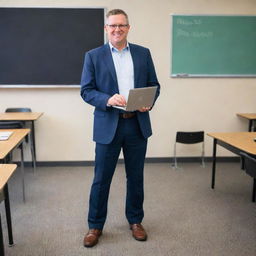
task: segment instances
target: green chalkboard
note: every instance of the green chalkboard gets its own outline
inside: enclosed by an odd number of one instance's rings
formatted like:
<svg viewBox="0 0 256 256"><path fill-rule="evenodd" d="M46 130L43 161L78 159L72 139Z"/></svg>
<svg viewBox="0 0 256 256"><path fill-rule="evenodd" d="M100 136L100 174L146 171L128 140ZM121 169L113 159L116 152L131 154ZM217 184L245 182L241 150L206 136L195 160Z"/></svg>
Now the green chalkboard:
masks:
<svg viewBox="0 0 256 256"><path fill-rule="evenodd" d="M172 15L172 51L171 76L176 77L256 77L256 16L232 16L180 15Z"/></svg>

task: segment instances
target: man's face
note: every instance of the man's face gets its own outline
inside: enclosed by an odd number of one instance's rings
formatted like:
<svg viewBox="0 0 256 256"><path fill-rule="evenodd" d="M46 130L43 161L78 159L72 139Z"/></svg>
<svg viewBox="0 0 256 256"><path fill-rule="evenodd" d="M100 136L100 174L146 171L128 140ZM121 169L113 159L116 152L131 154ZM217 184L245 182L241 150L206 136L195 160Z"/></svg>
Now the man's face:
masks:
<svg viewBox="0 0 256 256"><path fill-rule="evenodd" d="M105 29L107 33L109 41L110 41L112 45L116 47L125 45L127 40L127 37L130 27L126 18L123 14L120 14L116 15L112 15L108 17L107 21L107 25L105 25ZM116 27L114 27L112 26L115 25L120 25ZM120 26L121 24L121 28Z"/></svg>

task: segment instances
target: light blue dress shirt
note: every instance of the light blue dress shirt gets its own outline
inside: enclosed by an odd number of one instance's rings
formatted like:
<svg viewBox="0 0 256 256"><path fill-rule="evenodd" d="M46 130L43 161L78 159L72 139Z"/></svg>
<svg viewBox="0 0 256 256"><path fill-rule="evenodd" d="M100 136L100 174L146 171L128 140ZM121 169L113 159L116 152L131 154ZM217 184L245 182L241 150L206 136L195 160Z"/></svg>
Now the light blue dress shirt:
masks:
<svg viewBox="0 0 256 256"><path fill-rule="evenodd" d="M120 51L117 49L109 42L110 47L114 64L116 72L119 91L119 94L124 96L127 102L128 98L129 92L129 90L134 88L134 68L130 50L128 42L126 47Z"/></svg>

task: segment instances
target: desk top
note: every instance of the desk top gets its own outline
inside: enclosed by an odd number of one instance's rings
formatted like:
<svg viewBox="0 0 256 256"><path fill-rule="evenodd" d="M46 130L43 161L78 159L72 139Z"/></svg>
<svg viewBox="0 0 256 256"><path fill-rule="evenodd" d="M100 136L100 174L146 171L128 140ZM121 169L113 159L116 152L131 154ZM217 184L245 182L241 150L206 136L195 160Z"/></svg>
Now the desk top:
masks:
<svg viewBox="0 0 256 256"><path fill-rule="evenodd" d="M0 159L4 159L22 140L30 131L30 129L2 129L0 130L4 132L7 131L13 131L13 133L9 138L9 139L4 141L0 141Z"/></svg>
<svg viewBox="0 0 256 256"><path fill-rule="evenodd" d="M256 113L237 113L237 117L238 116L251 120L256 120Z"/></svg>
<svg viewBox="0 0 256 256"><path fill-rule="evenodd" d="M236 148L244 151L250 154L256 155L256 142L254 142L254 138L256 138L256 132L230 132L228 133L207 133L209 136L224 142Z"/></svg>
<svg viewBox="0 0 256 256"><path fill-rule="evenodd" d="M43 116L43 112L3 112L5 113L0 113L0 121L34 121L38 119L42 114Z"/></svg>
<svg viewBox="0 0 256 256"><path fill-rule="evenodd" d="M3 189L3 188L8 181L11 176L15 170L17 166L16 164L0 164L0 190Z"/></svg>

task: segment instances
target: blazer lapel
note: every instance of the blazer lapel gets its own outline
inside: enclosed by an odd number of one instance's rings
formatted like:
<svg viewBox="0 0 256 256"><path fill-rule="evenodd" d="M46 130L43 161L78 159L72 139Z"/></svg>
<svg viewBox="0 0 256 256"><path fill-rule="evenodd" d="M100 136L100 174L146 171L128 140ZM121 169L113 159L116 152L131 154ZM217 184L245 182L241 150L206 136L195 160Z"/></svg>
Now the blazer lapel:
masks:
<svg viewBox="0 0 256 256"><path fill-rule="evenodd" d="M136 55L136 50L133 44L129 44L130 48L130 52L132 57L134 69L134 87L137 88L138 86L138 82L137 84L139 72L139 64L138 66L140 59L140 58L137 53Z"/></svg>
<svg viewBox="0 0 256 256"><path fill-rule="evenodd" d="M103 59L107 68L108 68L110 73L112 77L115 82L116 90L119 91L118 89L118 85L116 73L113 60L111 53L111 52L108 42L106 45L105 43L104 50L104 57Z"/></svg>

